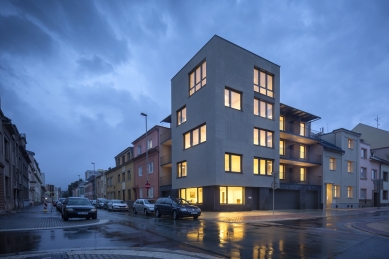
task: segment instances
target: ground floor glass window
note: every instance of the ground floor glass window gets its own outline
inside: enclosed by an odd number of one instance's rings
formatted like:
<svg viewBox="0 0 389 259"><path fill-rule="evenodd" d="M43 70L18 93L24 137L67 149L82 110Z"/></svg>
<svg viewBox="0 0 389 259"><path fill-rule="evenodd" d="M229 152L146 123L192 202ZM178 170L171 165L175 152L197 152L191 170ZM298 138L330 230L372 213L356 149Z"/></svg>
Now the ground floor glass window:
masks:
<svg viewBox="0 0 389 259"><path fill-rule="evenodd" d="M225 187L221 186L220 189L220 204L243 204L243 187Z"/></svg>
<svg viewBox="0 0 389 259"><path fill-rule="evenodd" d="M181 189L179 190L180 198L182 198L186 200L191 203L198 204L202 204L203 202L203 190L200 186L200 188L191 188Z"/></svg>

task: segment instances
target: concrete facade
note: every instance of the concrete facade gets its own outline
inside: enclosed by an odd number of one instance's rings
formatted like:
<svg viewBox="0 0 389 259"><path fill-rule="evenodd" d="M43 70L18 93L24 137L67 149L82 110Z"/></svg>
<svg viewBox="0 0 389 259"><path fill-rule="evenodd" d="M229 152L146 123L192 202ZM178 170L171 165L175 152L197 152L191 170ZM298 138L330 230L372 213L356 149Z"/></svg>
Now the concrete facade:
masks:
<svg viewBox="0 0 389 259"><path fill-rule="evenodd" d="M280 67L252 53L215 35L173 78L171 82L172 118L171 122L172 140L172 195L179 196L187 189L191 189L187 199L202 194L203 202L196 202L205 209L213 211L236 210L252 210L253 194L258 192L260 187L270 188L274 178L270 175L257 175L253 173L253 163L254 157L266 159L272 161L274 171L279 165L279 148L277 144L279 140L279 119L280 83ZM270 97L253 91L253 75L254 67L272 76L274 96ZM189 94L190 74L206 61L206 84L191 95ZM206 141L184 150L184 134L190 132L203 125L206 125ZM253 132L255 127L274 133L272 138L273 144L272 148L254 145ZM264 101L273 105L271 119L254 115L254 98ZM241 159L241 173L225 172L225 154L239 155ZM240 110L225 106L225 93L226 89L240 94ZM228 195L236 187L241 188L241 197L234 201L221 204L221 195ZM186 121L178 126L177 119L177 113L182 107L186 107ZM187 166L187 173L185 177L178 177L177 168L184 162ZM255 202L261 202L256 196ZM221 191L226 189L226 194Z"/></svg>

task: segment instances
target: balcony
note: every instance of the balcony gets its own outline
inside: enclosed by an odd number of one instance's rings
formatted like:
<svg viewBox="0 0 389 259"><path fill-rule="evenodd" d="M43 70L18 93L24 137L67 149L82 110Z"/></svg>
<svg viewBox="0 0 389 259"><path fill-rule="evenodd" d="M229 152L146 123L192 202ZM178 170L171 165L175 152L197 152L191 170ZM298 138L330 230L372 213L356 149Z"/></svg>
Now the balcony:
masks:
<svg viewBox="0 0 389 259"><path fill-rule="evenodd" d="M319 135L319 131L312 130L308 127L304 126L296 125L292 123L284 123L284 127L281 126L280 131L280 138L282 139L289 140L300 143L306 144L308 145L318 143Z"/></svg>
<svg viewBox="0 0 389 259"><path fill-rule="evenodd" d="M171 145L171 130L169 129L167 130L160 135L160 144L165 143L163 144Z"/></svg>
<svg viewBox="0 0 389 259"><path fill-rule="evenodd" d="M304 152L296 151L288 149L284 149L282 155L280 155L280 163L300 166L307 167L321 165L322 163L322 156L308 152Z"/></svg>
<svg viewBox="0 0 389 259"><path fill-rule="evenodd" d="M167 154L167 155L161 157L160 160L160 165L162 166L166 165L171 164L172 160L171 154Z"/></svg>
<svg viewBox="0 0 389 259"><path fill-rule="evenodd" d="M161 176L160 179L160 186L165 186L172 185L172 175L168 175L166 176Z"/></svg>

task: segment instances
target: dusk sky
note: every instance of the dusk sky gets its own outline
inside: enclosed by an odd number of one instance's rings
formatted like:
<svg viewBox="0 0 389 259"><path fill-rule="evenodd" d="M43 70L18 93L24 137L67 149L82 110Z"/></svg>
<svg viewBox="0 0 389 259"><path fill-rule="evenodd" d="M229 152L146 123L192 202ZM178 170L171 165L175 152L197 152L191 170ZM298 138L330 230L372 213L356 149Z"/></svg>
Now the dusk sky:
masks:
<svg viewBox="0 0 389 259"><path fill-rule="evenodd" d="M377 127L375 117L379 116L379 128L389 131L389 1L308 1L143 1L48 1L0 1L0 94L2 111L27 137L27 149L35 152L41 171L46 174L46 182L64 189L87 170L93 170L92 161L98 170L115 166L114 157L145 132L145 119L139 113L148 113L148 128L155 125L170 126L159 122L171 113L170 80L196 53L215 34L281 66L281 102L322 117L312 125L316 131L323 127L326 133L338 128L353 129L359 122Z"/></svg>

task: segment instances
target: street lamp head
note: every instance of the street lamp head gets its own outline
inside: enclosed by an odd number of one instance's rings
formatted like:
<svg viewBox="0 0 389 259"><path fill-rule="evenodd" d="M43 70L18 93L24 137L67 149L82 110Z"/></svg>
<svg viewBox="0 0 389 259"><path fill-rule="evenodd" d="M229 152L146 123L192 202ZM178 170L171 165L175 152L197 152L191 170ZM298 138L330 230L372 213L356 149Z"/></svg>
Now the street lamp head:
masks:
<svg viewBox="0 0 389 259"><path fill-rule="evenodd" d="M91 162L91 164L96 164L93 162Z"/></svg>
<svg viewBox="0 0 389 259"><path fill-rule="evenodd" d="M141 113L142 116L146 116L147 118L147 114L143 113Z"/></svg>

